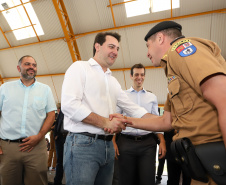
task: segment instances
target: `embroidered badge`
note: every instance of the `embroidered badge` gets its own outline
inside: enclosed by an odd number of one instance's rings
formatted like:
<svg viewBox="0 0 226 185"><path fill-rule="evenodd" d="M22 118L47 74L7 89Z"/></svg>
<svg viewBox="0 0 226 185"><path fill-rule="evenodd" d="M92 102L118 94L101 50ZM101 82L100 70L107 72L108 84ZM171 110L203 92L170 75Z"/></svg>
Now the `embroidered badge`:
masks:
<svg viewBox="0 0 226 185"><path fill-rule="evenodd" d="M182 44L190 42L190 39L184 39L186 40L182 40L174 44L171 50L172 51L173 51L179 46Z"/></svg>
<svg viewBox="0 0 226 185"><path fill-rule="evenodd" d="M182 45L180 45L176 50L178 53L184 49L186 48Z"/></svg>
<svg viewBox="0 0 226 185"><path fill-rule="evenodd" d="M184 57L194 54L196 51L197 50L196 47L189 42L182 44L176 48L176 52L182 57Z"/></svg>
<svg viewBox="0 0 226 185"><path fill-rule="evenodd" d="M168 77L168 84L177 77L173 76L172 77Z"/></svg>

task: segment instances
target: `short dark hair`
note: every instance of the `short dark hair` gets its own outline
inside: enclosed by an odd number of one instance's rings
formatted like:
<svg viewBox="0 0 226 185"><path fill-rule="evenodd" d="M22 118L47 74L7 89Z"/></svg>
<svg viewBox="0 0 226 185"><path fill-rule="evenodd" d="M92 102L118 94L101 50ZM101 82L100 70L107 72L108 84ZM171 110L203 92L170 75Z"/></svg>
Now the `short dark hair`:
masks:
<svg viewBox="0 0 226 185"><path fill-rule="evenodd" d="M140 64L136 64L132 66L130 72L131 76L133 76L133 69L136 68L143 68L144 70L144 75L145 73L145 66L144 68L143 64L139 63Z"/></svg>
<svg viewBox="0 0 226 185"><path fill-rule="evenodd" d="M152 41L155 40L157 33L161 32L165 35L171 38L172 39L178 38L178 37L182 36L182 32L179 30L175 28L167 28L169 29L162 30L154 34L150 37L149 37L148 41L150 38Z"/></svg>
<svg viewBox="0 0 226 185"><path fill-rule="evenodd" d="M101 46L106 40L106 36L111 36L117 39L119 43L121 38L121 37L118 33L114 32L100 32L102 33L98 33L95 38L93 46L93 56L95 55L96 51L95 47L95 43L99 43Z"/></svg>
<svg viewBox="0 0 226 185"><path fill-rule="evenodd" d="M34 59L36 63L37 63L35 59L31 56L30 55L26 55L24 56L23 56L19 59L18 64L20 66L22 62L23 59L27 57L30 57Z"/></svg>

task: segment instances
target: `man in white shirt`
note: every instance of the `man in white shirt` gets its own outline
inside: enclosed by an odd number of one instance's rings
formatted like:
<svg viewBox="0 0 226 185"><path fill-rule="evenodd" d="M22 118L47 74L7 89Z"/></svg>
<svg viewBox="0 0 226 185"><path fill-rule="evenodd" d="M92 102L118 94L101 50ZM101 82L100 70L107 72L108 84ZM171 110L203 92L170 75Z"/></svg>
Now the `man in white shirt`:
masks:
<svg viewBox="0 0 226 185"><path fill-rule="evenodd" d="M70 66L66 73L62 88L62 111L64 114L64 129L70 131L65 141L64 166L66 178L66 184L81 185L111 185L113 175L114 153L114 149L112 141L112 135L105 133L104 128L112 132L121 132L126 126L114 118L110 120L108 115L116 112L116 105L123 109L127 113L136 117L150 117L146 110L131 102L116 79L111 76L110 66L113 65L118 55L120 35L116 33L107 32L97 34L93 45L94 57L86 61L77 61Z"/></svg>
<svg viewBox="0 0 226 185"><path fill-rule="evenodd" d="M124 130L118 135L117 142L115 140L115 135L113 141L114 144L116 160L118 157L119 175L119 185L146 185L155 184L155 159L156 157L157 135L160 142L159 145L159 158L163 158L166 154L166 150L165 141L162 133L158 133L157 132L156 136L154 132L128 127ZM140 106L145 108L148 112L155 115L159 115L158 110L158 106L157 97L151 92L147 91L143 88L143 84L145 77L145 67L141 64L135 64L131 69L130 77L133 82L133 86L129 89L125 91L128 96L132 101ZM116 112L126 114L126 116L132 116L125 113L119 108Z"/></svg>

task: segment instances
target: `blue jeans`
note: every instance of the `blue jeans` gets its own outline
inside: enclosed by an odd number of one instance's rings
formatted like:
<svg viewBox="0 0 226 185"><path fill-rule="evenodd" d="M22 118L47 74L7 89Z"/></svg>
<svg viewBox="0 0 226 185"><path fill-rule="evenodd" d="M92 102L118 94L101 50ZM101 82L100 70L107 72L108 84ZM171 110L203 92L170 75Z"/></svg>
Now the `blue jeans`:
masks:
<svg viewBox="0 0 226 185"><path fill-rule="evenodd" d="M79 134L73 133L69 133L66 139L64 147L64 168L66 179L66 184L69 185L111 185L112 183L114 167L114 150L112 141L106 141Z"/></svg>

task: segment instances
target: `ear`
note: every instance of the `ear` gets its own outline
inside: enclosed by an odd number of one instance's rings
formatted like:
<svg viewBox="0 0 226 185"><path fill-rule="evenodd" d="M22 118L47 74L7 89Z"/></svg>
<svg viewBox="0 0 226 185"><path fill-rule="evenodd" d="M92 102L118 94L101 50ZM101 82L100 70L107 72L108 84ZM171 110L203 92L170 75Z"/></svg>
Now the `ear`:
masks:
<svg viewBox="0 0 226 185"><path fill-rule="evenodd" d="M164 37L163 33L159 32L157 35L157 39L156 37L157 41L160 45L164 43L165 35Z"/></svg>
<svg viewBox="0 0 226 185"><path fill-rule="evenodd" d="M94 46L96 50L97 53L100 49L100 44L99 43L95 43L95 46Z"/></svg>
<svg viewBox="0 0 226 185"><path fill-rule="evenodd" d="M17 64L17 69L20 73L21 71L19 64L18 66Z"/></svg>
<svg viewBox="0 0 226 185"><path fill-rule="evenodd" d="M130 78L132 81L133 77L130 73Z"/></svg>

